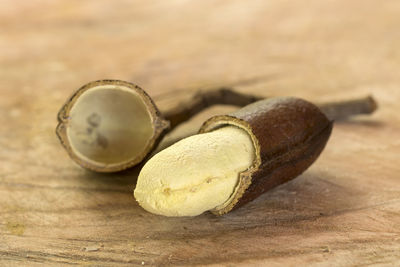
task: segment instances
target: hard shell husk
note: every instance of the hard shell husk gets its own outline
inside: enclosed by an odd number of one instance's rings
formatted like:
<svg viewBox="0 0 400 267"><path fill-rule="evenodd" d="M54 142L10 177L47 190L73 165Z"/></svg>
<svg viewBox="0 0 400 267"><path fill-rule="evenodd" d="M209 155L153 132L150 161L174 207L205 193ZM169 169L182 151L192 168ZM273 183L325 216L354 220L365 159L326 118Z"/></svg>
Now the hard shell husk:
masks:
<svg viewBox="0 0 400 267"><path fill-rule="evenodd" d="M209 132L225 125L234 125L243 129L249 134L253 142L256 154L254 162L247 170L240 173L238 183L231 197L223 204L210 211L218 215L224 214L253 200L265 192L300 175L316 160L324 148L330 136L333 123L321 111L318 107L302 99L286 97L284 98L273 98L259 101L249 105L231 114L212 117L201 126L200 133Z"/></svg>
<svg viewBox="0 0 400 267"><path fill-rule="evenodd" d="M61 108L58 114L58 124L56 128L56 133L62 144L72 159L82 167L98 172L114 172L124 170L141 162L155 148L167 131L169 127L169 122L164 119L154 103L147 93L141 88L135 84L119 80L97 80L89 83L83 86L72 95ZM67 136L67 126L70 120L69 113L74 104L84 92L94 87L105 85L121 86L128 88L136 92L141 98L145 104L148 111L151 117L153 128L153 134L144 151L135 158L127 162L108 164L102 164L80 158L73 150Z"/></svg>

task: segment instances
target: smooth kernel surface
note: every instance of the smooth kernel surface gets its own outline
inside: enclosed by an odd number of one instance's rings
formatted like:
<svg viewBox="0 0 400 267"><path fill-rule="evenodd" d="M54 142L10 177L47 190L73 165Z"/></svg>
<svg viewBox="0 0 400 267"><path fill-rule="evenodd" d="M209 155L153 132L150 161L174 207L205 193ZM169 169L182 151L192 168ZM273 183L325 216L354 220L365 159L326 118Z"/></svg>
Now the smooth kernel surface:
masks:
<svg viewBox="0 0 400 267"><path fill-rule="evenodd" d="M238 181L239 173L249 168L254 159L254 148L250 136L243 130L235 126L226 126L217 130L207 133L195 135L182 140L153 156L145 165L140 172L134 194L135 198L144 209L152 213L167 216L195 216L212 209L226 202L233 192Z"/></svg>

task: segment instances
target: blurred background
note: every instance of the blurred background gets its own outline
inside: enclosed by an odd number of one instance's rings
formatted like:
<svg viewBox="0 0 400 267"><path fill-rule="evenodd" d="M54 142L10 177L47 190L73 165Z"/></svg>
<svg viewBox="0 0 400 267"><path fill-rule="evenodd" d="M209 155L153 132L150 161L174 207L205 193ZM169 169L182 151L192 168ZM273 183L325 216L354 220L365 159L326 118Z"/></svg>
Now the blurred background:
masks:
<svg viewBox="0 0 400 267"><path fill-rule="evenodd" d="M1 80L2 92L12 90L27 97L36 97L39 92L56 101L64 99L66 94L88 81L105 78L123 79L136 82L153 95L178 88L189 89L207 85L237 83L249 90L263 90L285 94L302 95L301 91L318 92L319 96L330 94L330 98L344 88L354 91L374 90L374 84L383 82L390 85L399 77L392 71L399 62L399 1L393 1L279 1L187 1L183 0L163 1L88 1L11 1L3 0L0 9L1 41Z"/></svg>

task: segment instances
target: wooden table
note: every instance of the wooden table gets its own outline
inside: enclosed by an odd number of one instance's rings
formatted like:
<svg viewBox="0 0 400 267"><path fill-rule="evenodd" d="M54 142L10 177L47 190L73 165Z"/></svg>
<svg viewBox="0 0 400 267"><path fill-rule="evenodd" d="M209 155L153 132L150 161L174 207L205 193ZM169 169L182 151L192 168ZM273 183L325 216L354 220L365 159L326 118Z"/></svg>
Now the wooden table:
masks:
<svg viewBox="0 0 400 267"><path fill-rule="evenodd" d="M345 0L337 1L185 1L181 0L163 1L48 0L28 1L2 0L0 11L0 265L26 266L71 264L104 266L115 265L241 265L294 266L317 265L328 266L400 265L400 24L400 1ZM300 177L267 193L248 205L220 218L208 213L192 218L167 218L149 214L139 207L132 196L137 170L110 175L91 173L72 163L54 135L57 111L74 90L90 80L110 78L132 81L142 86L163 109L193 94L197 88L229 84L244 92L253 92L267 96L280 95L300 96L315 102L350 98L373 94L379 103L379 110L372 116L335 124L333 135L319 160ZM177 129L173 135L196 130L206 117L235 108L217 107L198 116L191 122Z"/></svg>

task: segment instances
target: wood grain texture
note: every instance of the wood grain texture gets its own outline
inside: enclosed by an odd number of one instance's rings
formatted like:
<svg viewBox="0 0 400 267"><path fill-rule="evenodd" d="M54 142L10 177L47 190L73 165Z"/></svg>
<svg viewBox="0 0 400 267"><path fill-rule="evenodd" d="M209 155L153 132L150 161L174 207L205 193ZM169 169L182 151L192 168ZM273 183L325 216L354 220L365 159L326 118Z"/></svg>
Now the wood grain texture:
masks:
<svg viewBox="0 0 400 267"><path fill-rule="evenodd" d="M399 112L400 86L400 2L395 0L379 1L366 0L298 1L136 1L75 0L55 1L46 0L20 1L3 0L0 11L0 265L20 266L80 264L100 266L123 265L241 265L296 266L311 265L328 266L395 265L400 262L400 117ZM374 94L381 108L372 116L336 124L326 149L314 165L300 177L275 189L242 208L219 218L209 213L193 218L166 218L150 214L141 209L131 196L138 170L111 175L90 173L74 164L59 144L54 132L57 111L72 92L88 81L107 78L127 80L137 83L156 99L157 106L164 109L191 95L196 88L222 85L235 86L239 91L264 95L290 95L321 102ZM214 114L227 112L233 109L220 107L205 112L171 134L170 139L197 130L203 120Z"/></svg>

